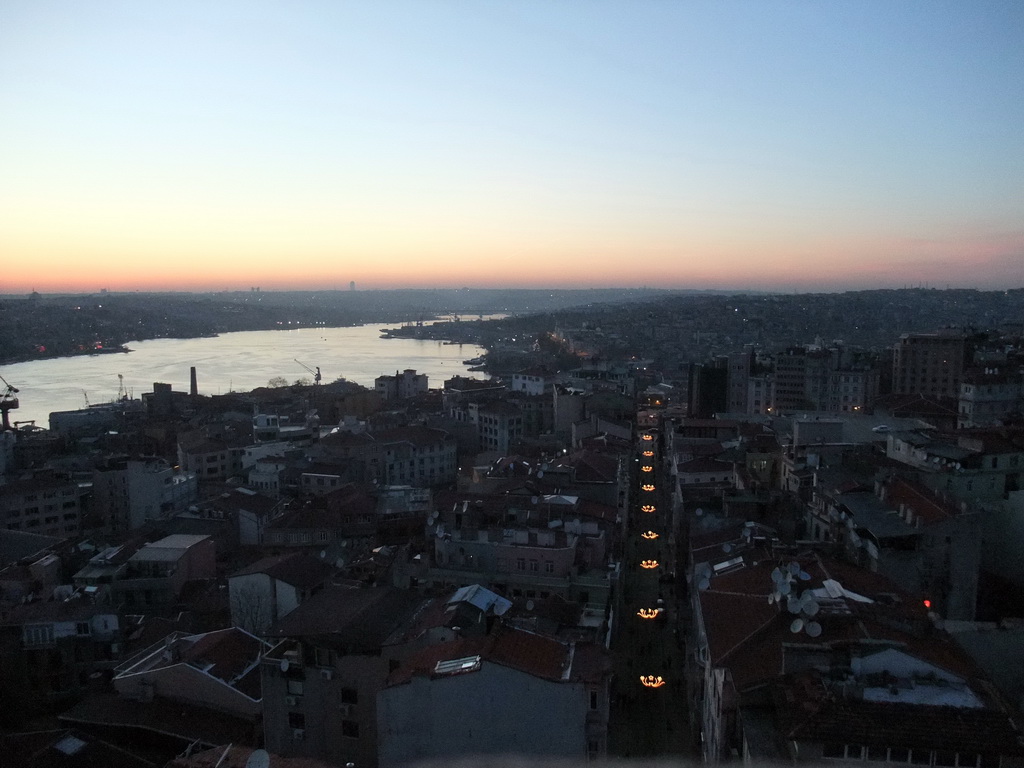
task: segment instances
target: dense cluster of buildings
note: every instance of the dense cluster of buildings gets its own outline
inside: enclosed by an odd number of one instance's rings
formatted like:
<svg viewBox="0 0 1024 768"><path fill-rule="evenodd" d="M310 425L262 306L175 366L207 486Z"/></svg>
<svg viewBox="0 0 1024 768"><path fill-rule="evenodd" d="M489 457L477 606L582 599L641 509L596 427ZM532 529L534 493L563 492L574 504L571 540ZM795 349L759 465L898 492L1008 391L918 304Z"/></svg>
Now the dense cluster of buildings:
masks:
<svg viewBox="0 0 1024 768"><path fill-rule="evenodd" d="M1024 542L1024 440L1018 347L1005 339L946 330L900 336L887 358L823 342L770 352L750 346L671 373L597 347L599 336L562 329L548 335L579 363L560 372L536 363L484 379L451 378L436 390L414 370L381 375L372 391L342 382L203 397L158 385L144 399L52 416L50 430L6 430L0 438L0 708L5 756L32 742L37 754L124 751L126 764L244 765L250 749L265 749L274 761L386 767L483 754L593 761L623 755L639 685L667 686L664 719L695 759L787 762L854 761L976 768L1022 764L1023 653L1024 568L1018 556ZM680 660L653 683L626 672L644 651L634 644L636 556L641 521L666 543L657 609Z"/></svg>

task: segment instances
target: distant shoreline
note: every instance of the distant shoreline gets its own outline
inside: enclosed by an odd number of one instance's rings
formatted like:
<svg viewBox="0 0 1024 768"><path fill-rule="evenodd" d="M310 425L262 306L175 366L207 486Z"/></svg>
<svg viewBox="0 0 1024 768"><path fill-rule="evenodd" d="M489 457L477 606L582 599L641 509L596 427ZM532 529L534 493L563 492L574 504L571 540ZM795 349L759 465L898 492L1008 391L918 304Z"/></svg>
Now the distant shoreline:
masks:
<svg viewBox="0 0 1024 768"><path fill-rule="evenodd" d="M115 347L106 347L95 349L56 353L42 353L34 355L23 355L0 358L0 365L10 365L28 362L86 356L95 356L111 354L127 354L134 351L126 345L122 344Z"/></svg>

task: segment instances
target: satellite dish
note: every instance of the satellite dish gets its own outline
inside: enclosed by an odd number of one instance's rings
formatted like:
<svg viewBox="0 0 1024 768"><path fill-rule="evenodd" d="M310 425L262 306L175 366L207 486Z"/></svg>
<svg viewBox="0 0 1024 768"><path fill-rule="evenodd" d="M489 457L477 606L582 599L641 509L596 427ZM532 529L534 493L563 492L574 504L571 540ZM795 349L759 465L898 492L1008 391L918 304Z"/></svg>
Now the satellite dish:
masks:
<svg viewBox="0 0 1024 768"><path fill-rule="evenodd" d="M702 591L706 591L710 586L710 580L707 576L703 576L698 584L698 588Z"/></svg>
<svg viewBox="0 0 1024 768"><path fill-rule="evenodd" d="M290 663L287 658L283 658L280 662L280 672L286 673L289 669Z"/></svg>
<svg viewBox="0 0 1024 768"><path fill-rule="evenodd" d="M545 463L542 463L540 468L543 472L543 470L547 470L549 467L548 463L544 462Z"/></svg>
<svg viewBox="0 0 1024 768"><path fill-rule="evenodd" d="M270 768L270 755L266 750L260 749L256 749L250 755L245 765L245 768Z"/></svg>
<svg viewBox="0 0 1024 768"><path fill-rule="evenodd" d="M777 584L782 582L784 579L783 575L780 569L776 567L771 573L771 578L773 582Z"/></svg>
<svg viewBox="0 0 1024 768"><path fill-rule="evenodd" d="M529 611L533 611L535 607L535 603L532 599L527 601L526 605L526 609Z"/></svg>
<svg viewBox="0 0 1024 768"><path fill-rule="evenodd" d="M790 562L788 567L790 574L795 575L799 573L801 569L799 563L795 561Z"/></svg>
<svg viewBox="0 0 1024 768"><path fill-rule="evenodd" d="M700 507L699 507L695 509L695 515L699 517L703 515L704 514L704 510Z"/></svg>
<svg viewBox="0 0 1024 768"><path fill-rule="evenodd" d="M326 550L321 550L319 554L319 557L322 559L326 557Z"/></svg>
<svg viewBox="0 0 1024 768"><path fill-rule="evenodd" d="M771 605L775 603L775 597L774 593L768 595L768 604Z"/></svg>
<svg viewBox="0 0 1024 768"><path fill-rule="evenodd" d="M790 595L787 601L787 609L790 613L795 614L799 614L802 608L802 604L800 600Z"/></svg>
<svg viewBox="0 0 1024 768"><path fill-rule="evenodd" d="M822 626L817 622L812 621L807 623L805 630L810 637L815 638L822 634Z"/></svg>
<svg viewBox="0 0 1024 768"><path fill-rule="evenodd" d="M544 473L543 470L538 470L537 473L537 478L543 478Z"/></svg>
<svg viewBox="0 0 1024 768"><path fill-rule="evenodd" d="M538 497L536 496L532 496L530 500L531 502L531 504L537 504L538 502Z"/></svg>
<svg viewBox="0 0 1024 768"><path fill-rule="evenodd" d="M800 632L804 627L804 620L801 618L797 618L793 620L790 626L790 631L795 634Z"/></svg>
<svg viewBox="0 0 1024 768"><path fill-rule="evenodd" d="M778 590L782 595L787 596L791 594L792 588L788 582L783 582L785 583L780 584Z"/></svg>
<svg viewBox="0 0 1024 768"><path fill-rule="evenodd" d="M808 616L813 616L817 614L820 608L819 604L812 597L804 603L803 612Z"/></svg>
<svg viewBox="0 0 1024 768"><path fill-rule="evenodd" d="M810 574L805 571L801 570L798 575L801 581L807 581L811 579Z"/></svg>
<svg viewBox="0 0 1024 768"><path fill-rule="evenodd" d="M726 543L722 545L722 548L723 552L728 553L727 554L732 552L733 546L731 543L727 542Z"/></svg>

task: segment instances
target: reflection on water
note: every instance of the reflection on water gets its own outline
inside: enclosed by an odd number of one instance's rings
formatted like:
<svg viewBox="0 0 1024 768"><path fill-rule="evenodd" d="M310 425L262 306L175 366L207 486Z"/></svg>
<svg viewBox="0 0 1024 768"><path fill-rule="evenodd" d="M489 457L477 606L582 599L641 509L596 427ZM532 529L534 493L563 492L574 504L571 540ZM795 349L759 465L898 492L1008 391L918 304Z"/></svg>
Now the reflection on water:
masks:
<svg viewBox="0 0 1024 768"><path fill-rule="evenodd" d="M19 390L20 408L12 413L12 420L35 420L38 426L47 426L50 411L79 409L90 403L109 402L117 397L121 373L125 389L136 397L153 389L153 382L170 383L175 390L188 391L190 366L196 366L199 393L213 395L265 386L271 378L282 377L291 383L299 379L313 380L303 365L321 370L324 384L341 377L372 388L376 377L410 368L427 375L430 388L439 388L445 379L458 375L481 378L484 374L469 372L462 361L484 353L477 345L445 344L437 341L406 339L380 339L380 324L344 328L316 328L287 331L261 331L230 333L216 337L192 339L162 339L128 342L131 353L40 360L3 366L0 374Z"/></svg>

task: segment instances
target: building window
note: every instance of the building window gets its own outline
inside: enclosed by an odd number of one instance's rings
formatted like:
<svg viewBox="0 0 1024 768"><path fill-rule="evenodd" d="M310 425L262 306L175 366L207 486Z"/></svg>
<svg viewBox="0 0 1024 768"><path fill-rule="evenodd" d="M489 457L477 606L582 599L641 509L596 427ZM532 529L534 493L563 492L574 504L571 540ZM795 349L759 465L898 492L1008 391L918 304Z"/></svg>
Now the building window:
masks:
<svg viewBox="0 0 1024 768"><path fill-rule="evenodd" d="M25 645L45 645L53 643L54 637L52 624L45 624L41 625L29 625L24 627L23 632L23 637Z"/></svg>
<svg viewBox="0 0 1024 768"><path fill-rule="evenodd" d="M551 574L554 572L554 563L551 561L546 561L544 564L545 568L544 569L546 573Z"/></svg>
<svg viewBox="0 0 1024 768"><path fill-rule="evenodd" d="M290 728L297 729L305 729L305 718L303 713L295 712L288 712L288 723Z"/></svg>
<svg viewBox="0 0 1024 768"><path fill-rule="evenodd" d="M358 722L350 720L342 720L342 735L348 738L359 738L359 726Z"/></svg>
<svg viewBox="0 0 1024 768"><path fill-rule="evenodd" d="M300 680L288 679L286 683L287 687L287 694L291 696L303 696L303 681ZM303 726L294 726L298 728Z"/></svg>
<svg viewBox="0 0 1024 768"><path fill-rule="evenodd" d="M518 558L516 562L517 562L517 569L523 572L526 568L526 563L525 558Z"/></svg>
<svg viewBox="0 0 1024 768"><path fill-rule="evenodd" d="M314 647L314 657L316 666L321 667L334 667L334 653L329 649L318 647Z"/></svg>
<svg viewBox="0 0 1024 768"><path fill-rule="evenodd" d="M358 693L357 689L349 688L342 688L340 696L342 703L349 704L358 704Z"/></svg>
<svg viewBox="0 0 1024 768"><path fill-rule="evenodd" d="M589 706L591 710L598 710L598 691L589 691Z"/></svg>

